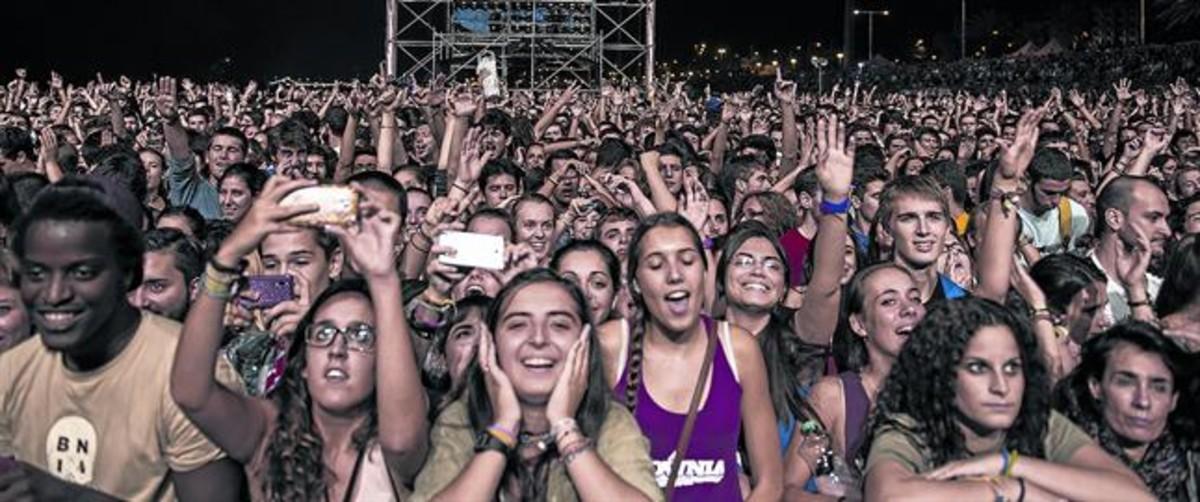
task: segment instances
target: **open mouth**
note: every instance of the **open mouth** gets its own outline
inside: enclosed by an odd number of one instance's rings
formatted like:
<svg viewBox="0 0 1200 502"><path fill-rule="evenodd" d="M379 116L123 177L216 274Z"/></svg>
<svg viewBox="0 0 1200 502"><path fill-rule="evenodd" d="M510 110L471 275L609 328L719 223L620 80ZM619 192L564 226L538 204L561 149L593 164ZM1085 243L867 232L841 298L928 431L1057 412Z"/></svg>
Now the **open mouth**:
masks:
<svg viewBox="0 0 1200 502"><path fill-rule="evenodd" d="M523 367L531 372L540 373L549 373L555 368L557 361L551 358L538 356L540 357L529 357L521 359L520 361Z"/></svg>
<svg viewBox="0 0 1200 502"><path fill-rule="evenodd" d="M348 373L343 368L334 367L326 370L324 376L327 381L334 382L343 382L349 379Z"/></svg>
<svg viewBox="0 0 1200 502"><path fill-rule="evenodd" d="M672 315L681 316L687 314L691 293L685 290L680 291L675 291L667 294L664 299L667 309Z"/></svg>
<svg viewBox="0 0 1200 502"><path fill-rule="evenodd" d="M915 328L915 326L906 326L898 327L895 331L896 334L905 337L907 337L911 335Z"/></svg>

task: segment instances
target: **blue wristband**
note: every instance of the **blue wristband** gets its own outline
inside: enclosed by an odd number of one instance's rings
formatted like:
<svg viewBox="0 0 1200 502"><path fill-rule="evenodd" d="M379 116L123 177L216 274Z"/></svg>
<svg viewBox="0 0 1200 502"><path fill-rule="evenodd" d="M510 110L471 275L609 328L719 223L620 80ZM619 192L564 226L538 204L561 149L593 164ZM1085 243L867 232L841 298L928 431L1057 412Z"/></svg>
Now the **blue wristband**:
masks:
<svg viewBox="0 0 1200 502"><path fill-rule="evenodd" d="M832 202L823 199L820 205L820 210L822 214L829 215L833 215L848 214L851 204L849 197L848 197L839 202Z"/></svg>
<svg viewBox="0 0 1200 502"><path fill-rule="evenodd" d="M1003 464L999 476L1007 476L1009 465L1010 453L1007 447L1004 447L1001 452Z"/></svg>

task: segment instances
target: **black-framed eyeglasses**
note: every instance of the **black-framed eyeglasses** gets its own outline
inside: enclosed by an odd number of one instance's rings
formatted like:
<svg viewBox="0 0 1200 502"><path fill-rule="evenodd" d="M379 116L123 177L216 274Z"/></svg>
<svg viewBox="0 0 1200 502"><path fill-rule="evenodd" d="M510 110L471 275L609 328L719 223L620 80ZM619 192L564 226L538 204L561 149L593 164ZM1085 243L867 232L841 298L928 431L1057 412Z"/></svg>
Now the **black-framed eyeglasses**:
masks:
<svg viewBox="0 0 1200 502"><path fill-rule="evenodd" d="M325 348L332 345L339 334L342 336L350 350L367 353L373 352L376 339L375 328L369 324L356 322L350 324L342 330L330 324L318 324L311 326L306 333L306 343L315 347Z"/></svg>

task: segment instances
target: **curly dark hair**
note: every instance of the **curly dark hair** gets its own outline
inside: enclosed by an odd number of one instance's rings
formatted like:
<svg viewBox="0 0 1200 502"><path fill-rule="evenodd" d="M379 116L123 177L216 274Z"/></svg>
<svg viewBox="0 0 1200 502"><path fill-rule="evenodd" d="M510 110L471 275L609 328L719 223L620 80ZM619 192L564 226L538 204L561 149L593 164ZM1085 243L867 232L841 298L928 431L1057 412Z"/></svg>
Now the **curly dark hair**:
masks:
<svg viewBox="0 0 1200 502"><path fill-rule="evenodd" d="M1004 439L1004 447L1030 457L1044 457L1044 441L1050 414L1050 379L1038 351L1038 345L1029 323L993 301L977 298L942 301L933 306L916 328L900 354L879 394L864 443L869 445L878 433L885 428L895 429L911 437L929 453L931 464L937 466L969 456L954 404L957 369L969 342L983 327L1004 326L1013 333L1020 351L1025 387L1019 413ZM865 461L867 448L859 451L859 459Z"/></svg>
<svg viewBox="0 0 1200 502"><path fill-rule="evenodd" d="M269 437L265 454L266 471L262 479L262 491L270 501L326 500L325 466L322 455L323 440L314 426L312 414L313 402L303 373L307 365L305 333L313 323L317 311L326 303L338 295L347 294L359 295L371 301L366 282L360 279L337 281L319 295L298 325L289 352L287 365L281 383L272 398L280 411ZM375 391L361 404L369 419L353 435L353 446L361 451L378 432L378 418L375 402Z"/></svg>

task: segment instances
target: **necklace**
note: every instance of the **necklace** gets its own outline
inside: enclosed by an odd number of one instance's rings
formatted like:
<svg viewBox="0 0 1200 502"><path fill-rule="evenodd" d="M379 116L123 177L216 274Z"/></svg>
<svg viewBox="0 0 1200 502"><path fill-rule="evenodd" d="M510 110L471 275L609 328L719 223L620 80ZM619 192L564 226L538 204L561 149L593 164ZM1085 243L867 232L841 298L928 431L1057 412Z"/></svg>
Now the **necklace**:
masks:
<svg viewBox="0 0 1200 502"><path fill-rule="evenodd" d="M540 452L546 452L552 443L553 437L552 431L540 434L532 434L524 432L519 433L519 445L524 446L533 445L537 447Z"/></svg>

